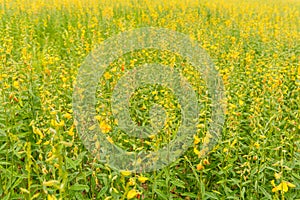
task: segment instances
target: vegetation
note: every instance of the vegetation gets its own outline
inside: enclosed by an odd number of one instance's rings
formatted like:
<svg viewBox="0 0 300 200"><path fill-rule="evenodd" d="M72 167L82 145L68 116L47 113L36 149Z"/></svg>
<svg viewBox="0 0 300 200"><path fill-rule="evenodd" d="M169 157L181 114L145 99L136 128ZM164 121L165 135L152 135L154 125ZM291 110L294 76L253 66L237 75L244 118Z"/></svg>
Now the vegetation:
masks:
<svg viewBox="0 0 300 200"><path fill-rule="evenodd" d="M236 0L173 1L127 0L112 2L101 0L0 0L0 198L4 200L13 199L213 199L300 199L300 34L300 2L295 0L252 1ZM180 125L181 116L178 102L172 91L157 85L140 88L131 98L131 116L138 124L149 123L146 112L156 102L160 102L170 114L172 122L159 136L143 141L122 134L112 135L113 130L118 125L110 111L109 102L112 87L125 72L135 67L135 63L156 62L177 66L192 83L199 96L199 101L203 106L193 144L184 155L166 168L147 173L120 172L112 170L107 164L98 161L83 145L74 123L72 104L72 93L79 67L92 49L109 37L127 30L148 26L155 27L162 27L181 32L196 40L212 59L224 82L227 103L226 118L222 133L222 137L212 151L204 157L198 156L210 119L210 102L205 90L205 83L185 60L179 55L151 50L134 52L115 61L108 67L104 76L99 81L98 100L98 117L100 128L104 129L109 138L121 147L132 151L155 150L170 140ZM165 132L171 132L166 137Z"/></svg>

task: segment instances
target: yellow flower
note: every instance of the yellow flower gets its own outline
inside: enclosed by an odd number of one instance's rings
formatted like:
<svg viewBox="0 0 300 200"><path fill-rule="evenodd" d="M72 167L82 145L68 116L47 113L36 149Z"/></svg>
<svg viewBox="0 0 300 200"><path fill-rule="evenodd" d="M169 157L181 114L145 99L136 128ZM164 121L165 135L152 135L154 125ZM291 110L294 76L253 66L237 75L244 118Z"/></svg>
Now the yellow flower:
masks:
<svg viewBox="0 0 300 200"><path fill-rule="evenodd" d="M73 124L68 132L69 137L70 136L74 136L74 127Z"/></svg>
<svg viewBox="0 0 300 200"><path fill-rule="evenodd" d="M232 143L231 142L230 147L232 147L232 149L237 142L237 139L234 139Z"/></svg>
<svg viewBox="0 0 300 200"><path fill-rule="evenodd" d="M48 174L48 171L45 166L44 168L43 166L42 171L44 174Z"/></svg>
<svg viewBox="0 0 300 200"><path fill-rule="evenodd" d="M35 143L38 145L42 143L42 142L41 138L38 142Z"/></svg>
<svg viewBox="0 0 300 200"><path fill-rule="evenodd" d="M276 186L274 180L271 180L271 184L274 188Z"/></svg>
<svg viewBox="0 0 300 200"><path fill-rule="evenodd" d="M56 197L53 195L48 194L47 199L50 200L56 200Z"/></svg>
<svg viewBox="0 0 300 200"><path fill-rule="evenodd" d="M63 77L61 78L64 83L68 80L67 79L66 77Z"/></svg>
<svg viewBox="0 0 300 200"><path fill-rule="evenodd" d="M260 139L265 139L267 137L264 135L260 135L260 137L259 135Z"/></svg>
<svg viewBox="0 0 300 200"><path fill-rule="evenodd" d="M111 127L111 126L104 121L101 121L100 124L100 128L103 133L107 133L110 132L112 128Z"/></svg>
<svg viewBox="0 0 300 200"><path fill-rule="evenodd" d="M57 121L52 119L51 121L51 125L55 127L63 127L65 125L64 120L61 120L58 124Z"/></svg>
<svg viewBox="0 0 300 200"><path fill-rule="evenodd" d="M113 76L108 72L107 71L104 75L104 77L107 81L108 80Z"/></svg>
<svg viewBox="0 0 300 200"><path fill-rule="evenodd" d="M205 128L205 124L197 124L197 128Z"/></svg>
<svg viewBox="0 0 300 200"><path fill-rule="evenodd" d="M11 87L5 82L4 83L4 88L7 89Z"/></svg>
<svg viewBox="0 0 300 200"><path fill-rule="evenodd" d="M40 194L41 193L37 193L33 195L31 199L33 199L37 198Z"/></svg>
<svg viewBox="0 0 300 200"><path fill-rule="evenodd" d="M115 68L114 66L111 70L112 72L116 72L117 70L116 66Z"/></svg>
<svg viewBox="0 0 300 200"><path fill-rule="evenodd" d="M204 165L209 165L211 163L206 159L204 159L203 162Z"/></svg>
<svg viewBox="0 0 300 200"><path fill-rule="evenodd" d="M286 182L284 181L277 186L278 190L282 190L283 192L287 192L288 190L288 186Z"/></svg>
<svg viewBox="0 0 300 200"><path fill-rule="evenodd" d="M242 106L244 105L244 101L243 100L239 100L239 105Z"/></svg>
<svg viewBox="0 0 300 200"><path fill-rule="evenodd" d="M13 84L13 86L17 89L19 89L19 85L20 86L18 81L14 81Z"/></svg>
<svg viewBox="0 0 300 200"><path fill-rule="evenodd" d="M293 188L295 188L297 186L289 182L286 182L288 186L288 187Z"/></svg>
<svg viewBox="0 0 300 200"><path fill-rule="evenodd" d="M66 113L65 115L64 113L64 118L69 119L73 118L72 117L72 115L68 113Z"/></svg>
<svg viewBox="0 0 300 200"><path fill-rule="evenodd" d="M196 168L198 169L196 170L200 170L199 171L204 169L204 166L200 163L199 163Z"/></svg>
<svg viewBox="0 0 300 200"><path fill-rule="evenodd" d="M96 115L98 116L93 117L99 121L103 120L102 119L100 115Z"/></svg>
<svg viewBox="0 0 300 200"><path fill-rule="evenodd" d="M194 135L194 144L198 144L200 142L200 138L196 135Z"/></svg>
<svg viewBox="0 0 300 200"><path fill-rule="evenodd" d="M158 91L154 90L156 91L152 91L153 96L154 95L157 95L158 93Z"/></svg>
<svg viewBox="0 0 300 200"><path fill-rule="evenodd" d="M65 126L63 125L65 124L64 120L62 120L57 124L58 126L59 127Z"/></svg>
<svg viewBox="0 0 300 200"><path fill-rule="evenodd" d="M131 175L131 171L121 171L121 174L124 176L130 176Z"/></svg>
<svg viewBox="0 0 300 200"><path fill-rule="evenodd" d="M131 199L136 197L139 193L134 189L131 189L127 194L127 199Z"/></svg>
<svg viewBox="0 0 300 200"><path fill-rule="evenodd" d="M45 137L44 136L40 129L36 127L34 125L32 126L33 130L33 134L34 133L40 136L41 139Z"/></svg>
<svg viewBox="0 0 300 200"><path fill-rule="evenodd" d="M128 183L130 186L134 186L136 183L134 179L135 178L130 178Z"/></svg>
<svg viewBox="0 0 300 200"><path fill-rule="evenodd" d="M147 177L139 176L138 179L139 182L144 183L149 179Z"/></svg>
<svg viewBox="0 0 300 200"><path fill-rule="evenodd" d="M194 148L194 153L199 156L200 155L200 151L195 147Z"/></svg>
<svg viewBox="0 0 300 200"><path fill-rule="evenodd" d="M291 189L292 188L296 187L295 185L291 183L286 181L282 181L277 187L275 184L273 179L271 182L271 183L274 188L273 187L272 192L282 191L283 193L288 192L290 186Z"/></svg>
<svg viewBox="0 0 300 200"><path fill-rule="evenodd" d="M29 194L30 192L26 189L24 188L20 188L21 192Z"/></svg>
<svg viewBox="0 0 300 200"><path fill-rule="evenodd" d="M147 136L152 140L157 136L154 134Z"/></svg>
<svg viewBox="0 0 300 200"><path fill-rule="evenodd" d="M106 138L112 145L114 143L113 139L109 136L107 136Z"/></svg>
<svg viewBox="0 0 300 200"><path fill-rule="evenodd" d="M102 16L105 18L109 19L113 17L114 16L113 7L105 7L102 11Z"/></svg>
<svg viewBox="0 0 300 200"><path fill-rule="evenodd" d="M274 174L275 178L276 179L280 179L282 175L282 172L278 173L276 173Z"/></svg>
<svg viewBox="0 0 300 200"><path fill-rule="evenodd" d="M45 181L43 182L43 186L53 186L59 184L59 181L55 180L51 180L49 181Z"/></svg>

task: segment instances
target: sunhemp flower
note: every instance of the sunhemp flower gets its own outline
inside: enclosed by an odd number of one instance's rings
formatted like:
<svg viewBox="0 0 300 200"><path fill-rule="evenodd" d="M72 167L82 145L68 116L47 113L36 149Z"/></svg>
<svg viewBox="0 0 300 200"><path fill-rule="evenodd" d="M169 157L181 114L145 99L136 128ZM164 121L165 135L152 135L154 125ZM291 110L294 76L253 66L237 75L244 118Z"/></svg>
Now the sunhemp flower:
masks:
<svg viewBox="0 0 300 200"><path fill-rule="evenodd" d="M131 175L131 171L121 171L121 175L126 176L130 176Z"/></svg>
<svg viewBox="0 0 300 200"><path fill-rule="evenodd" d="M272 192L275 192L282 191L282 193L288 192L289 188L294 188L297 187L293 184L289 182L283 180L280 184L276 186L275 183L274 179L273 181L272 179L271 184L273 187Z"/></svg>
<svg viewBox="0 0 300 200"><path fill-rule="evenodd" d="M73 118L71 117L73 116L69 113L65 113L67 114L64 114L64 118L69 119Z"/></svg>
<svg viewBox="0 0 300 200"><path fill-rule="evenodd" d="M128 185L133 186L136 184L135 179L133 178L129 178Z"/></svg>
<svg viewBox="0 0 300 200"><path fill-rule="evenodd" d="M204 159L203 162L204 165L209 165L211 163L207 160L209 159Z"/></svg>
<svg viewBox="0 0 300 200"><path fill-rule="evenodd" d="M132 199L136 197L139 193L137 190L133 189L129 190L131 191L128 191L127 195L127 199Z"/></svg>
<svg viewBox="0 0 300 200"><path fill-rule="evenodd" d="M105 121L101 121L100 124L100 128L102 132L103 133L107 133L111 131L112 129L110 125L106 122Z"/></svg>
<svg viewBox="0 0 300 200"><path fill-rule="evenodd" d="M194 135L194 144L196 144L200 143L200 138L196 135Z"/></svg>
<svg viewBox="0 0 300 200"><path fill-rule="evenodd" d="M204 169L204 165L203 167L202 163L199 163L196 168L198 168L196 169L200 171Z"/></svg>
<svg viewBox="0 0 300 200"><path fill-rule="evenodd" d="M144 183L148 180L149 180L147 177L139 176L138 179L139 182Z"/></svg>
<svg viewBox="0 0 300 200"><path fill-rule="evenodd" d="M108 72L107 71L104 75L104 78L107 80L111 79L112 75Z"/></svg>

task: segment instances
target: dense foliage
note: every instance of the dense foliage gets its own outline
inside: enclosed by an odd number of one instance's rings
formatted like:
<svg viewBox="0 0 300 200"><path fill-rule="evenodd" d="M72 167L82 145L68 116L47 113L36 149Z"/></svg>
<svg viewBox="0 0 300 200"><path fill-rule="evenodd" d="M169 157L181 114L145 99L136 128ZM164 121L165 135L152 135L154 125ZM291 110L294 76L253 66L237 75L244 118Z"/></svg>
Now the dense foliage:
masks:
<svg viewBox="0 0 300 200"><path fill-rule="evenodd" d="M280 1L240 1L236 0L188 1L125 1L111 2L99 0L68 0L62 2L58 0L0 0L0 173L0 198L4 200L11 199L191 199L300 199L300 45L299 41L300 3L292 0ZM134 138L110 136L110 132L117 124L107 106L111 87L125 71L133 68L135 64L151 61L174 65L182 69L198 89L201 104L205 104L193 146L173 164L161 170L143 174L113 171L107 165L96 160L93 156L82 144L74 124L72 105L72 92L78 70L84 59L95 46L111 36L126 30L148 26L169 28L186 34L198 42L208 52L221 76L225 85L227 102L226 119L221 139L210 154L203 158L199 158L198 154L209 119L209 101L206 95L204 82L196 79L192 68L179 56L164 52L135 52L132 56L121 58L112 63L105 74L99 82L99 124L107 133L111 140L119 139L119 145L133 151L140 151L141 147L154 150L168 140L163 136L143 141ZM174 123L170 125L169 132L176 131L176 120L180 117L176 99L168 89L157 86L142 87L131 99L133 107L132 116L137 123L147 122L147 115L139 110L146 110L156 101L163 101L162 105L169 109Z"/></svg>

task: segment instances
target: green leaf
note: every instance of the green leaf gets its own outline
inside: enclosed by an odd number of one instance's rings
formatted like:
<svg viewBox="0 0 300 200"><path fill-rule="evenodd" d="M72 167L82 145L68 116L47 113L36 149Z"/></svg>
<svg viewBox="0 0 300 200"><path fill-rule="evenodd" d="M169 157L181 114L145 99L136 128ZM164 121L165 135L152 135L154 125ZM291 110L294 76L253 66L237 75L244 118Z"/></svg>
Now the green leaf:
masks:
<svg viewBox="0 0 300 200"><path fill-rule="evenodd" d="M9 200L11 195L11 193L7 193L9 194L5 196L4 197L2 200Z"/></svg>
<svg viewBox="0 0 300 200"><path fill-rule="evenodd" d="M180 195L183 196L194 198L198 198L197 194L192 193L188 192L186 192Z"/></svg>
<svg viewBox="0 0 300 200"><path fill-rule="evenodd" d="M87 193L89 190L89 186L87 185L80 184L76 184L72 186L71 185L70 190L77 191L81 191L85 190Z"/></svg>
<svg viewBox="0 0 300 200"><path fill-rule="evenodd" d="M182 181L178 179L176 180L171 180L170 182L174 185L181 188L185 188L185 182Z"/></svg>
<svg viewBox="0 0 300 200"><path fill-rule="evenodd" d="M269 199L272 199L272 197L263 187L259 186L259 189L264 195L266 197Z"/></svg>
<svg viewBox="0 0 300 200"><path fill-rule="evenodd" d="M66 161L68 166L67 169L68 169L72 168L76 170L76 162L74 161L70 158L66 157Z"/></svg>
<svg viewBox="0 0 300 200"><path fill-rule="evenodd" d="M154 192L157 194L159 194L157 195L163 199L168 200L168 196L164 194L161 190L157 189L154 189Z"/></svg>
<svg viewBox="0 0 300 200"><path fill-rule="evenodd" d="M213 193L209 192L205 192L205 196L210 198L207 199L218 199L217 195Z"/></svg>
<svg viewBox="0 0 300 200"><path fill-rule="evenodd" d="M1 160L0 165L11 165L11 163L4 161L2 161Z"/></svg>
<svg viewBox="0 0 300 200"><path fill-rule="evenodd" d="M106 186L104 186L97 195L97 198L100 198L101 197L105 194L108 189L108 187Z"/></svg>

